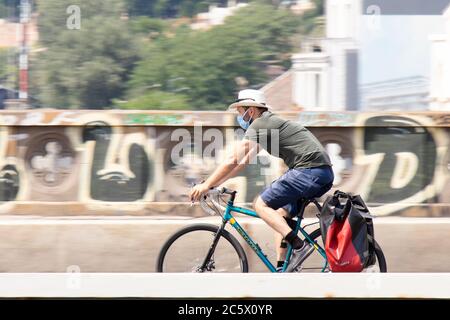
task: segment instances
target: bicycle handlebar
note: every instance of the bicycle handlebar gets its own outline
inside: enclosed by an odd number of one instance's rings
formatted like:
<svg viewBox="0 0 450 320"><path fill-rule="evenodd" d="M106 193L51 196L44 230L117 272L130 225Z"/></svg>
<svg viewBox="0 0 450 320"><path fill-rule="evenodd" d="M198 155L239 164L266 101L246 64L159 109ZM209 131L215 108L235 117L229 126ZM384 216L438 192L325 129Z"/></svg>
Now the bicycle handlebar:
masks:
<svg viewBox="0 0 450 320"><path fill-rule="evenodd" d="M237 191L226 188L227 187L217 188L213 187L205 194L207 195L211 195L224 194L233 195L237 193Z"/></svg>
<svg viewBox="0 0 450 320"><path fill-rule="evenodd" d="M217 191L221 193L221 194L225 194L232 195L237 193L237 191L229 189L225 187L219 188L213 187L208 191L208 195L210 193L214 193L214 191ZM198 183L193 183L192 186L193 187ZM203 180L201 183L202 183L205 181Z"/></svg>
<svg viewBox="0 0 450 320"><path fill-rule="evenodd" d="M229 189L225 187L222 187L221 190L222 193L232 195L236 193L236 191Z"/></svg>
<svg viewBox="0 0 450 320"><path fill-rule="evenodd" d="M212 215L218 214L222 215L222 212L225 211L225 207L220 203L220 200L225 201L219 197L224 194L232 195L231 196L230 200L234 201L235 196L237 192L227 188L223 187L221 188L211 188L207 193L203 195L200 201L200 205L204 211ZM215 210L206 203L208 199L214 206Z"/></svg>

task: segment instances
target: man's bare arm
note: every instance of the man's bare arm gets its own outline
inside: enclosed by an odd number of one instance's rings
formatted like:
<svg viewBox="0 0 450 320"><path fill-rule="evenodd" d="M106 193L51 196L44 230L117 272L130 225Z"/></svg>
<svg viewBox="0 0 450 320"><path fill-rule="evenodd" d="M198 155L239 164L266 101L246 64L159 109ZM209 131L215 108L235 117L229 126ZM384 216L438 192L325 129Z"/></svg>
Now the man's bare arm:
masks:
<svg viewBox="0 0 450 320"><path fill-rule="evenodd" d="M230 174L234 174L243 168L246 164L251 162L252 158L257 152L259 149L259 145L255 142L248 140L244 139L238 143L234 149L234 151L231 155L227 157L226 161L218 167L204 183L194 186L189 194L191 201L198 201L203 194L207 192L210 188L218 185L223 182L228 178Z"/></svg>
<svg viewBox="0 0 450 320"><path fill-rule="evenodd" d="M252 161L258 153L260 149L259 145L255 143L255 145L251 145L250 147L251 149L247 154L226 176L217 183L217 187L218 186L222 184L229 179L237 175L240 171L244 169L244 168L247 164L252 163Z"/></svg>
<svg viewBox="0 0 450 320"><path fill-rule="evenodd" d="M217 168L209 178L205 181L209 187L217 186L221 184L238 173L240 171L248 164L249 164L259 151L259 145L255 142L245 139L236 144L232 154L227 157L226 161Z"/></svg>

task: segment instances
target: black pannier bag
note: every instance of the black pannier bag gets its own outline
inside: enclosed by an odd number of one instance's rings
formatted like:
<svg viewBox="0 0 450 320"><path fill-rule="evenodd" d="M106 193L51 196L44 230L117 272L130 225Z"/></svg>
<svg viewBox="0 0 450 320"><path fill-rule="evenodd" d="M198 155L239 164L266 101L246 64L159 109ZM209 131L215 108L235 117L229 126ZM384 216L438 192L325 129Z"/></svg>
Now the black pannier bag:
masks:
<svg viewBox="0 0 450 320"><path fill-rule="evenodd" d="M375 264L376 260L374 242L374 230L372 218L366 205L360 196L336 190L334 194L326 199L323 206L320 217L320 224L323 241L330 269L333 272L361 272L363 269Z"/></svg>

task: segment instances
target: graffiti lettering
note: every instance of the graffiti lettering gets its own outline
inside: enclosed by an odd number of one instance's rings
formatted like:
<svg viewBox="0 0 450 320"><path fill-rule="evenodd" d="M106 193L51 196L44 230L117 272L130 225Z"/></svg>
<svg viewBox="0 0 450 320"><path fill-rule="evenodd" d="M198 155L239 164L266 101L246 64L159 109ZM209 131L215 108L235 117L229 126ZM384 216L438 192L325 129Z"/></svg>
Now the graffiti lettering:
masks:
<svg viewBox="0 0 450 320"><path fill-rule="evenodd" d="M185 209L173 210L186 202L190 184L204 180L235 148L236 142L242 138L243 131L234 127L234 122L224 126L223 115L207 114L208 126L205 130L195 124L193 114L139 113L126 115L122 114L66 111L61 112L34 111L27 113L8 112L1 117L0 137L0 212L7 212L22 205L32 213L34 209L28 203L35 201L56 203L62 207L77 204L83 214L102 212L123 212L141 214L165 212L169 214L192 214ZM335 177L334 188L362 195L375 215L416 214L420 210L421 215L431 214L427 208L438 202L446 204L450 201L448 168L449 160L449 144L446 114L439 118L435 112L431 115L365 114L322 114L309 112L300 114L298 119L310 128L325 147L332 160ZM253 163L225 183L225 186L238 190L237 202L252 203L262 190L286 170L281 160L261 151ZM259 141L272 148L277 143L276 132L266 132ZM439 214L447 214L446 205L437 206Z"/></svg>
<svg viewBox="0 0 450 320"><path fill-rule="evenodd" d="M130 134L124 137L119 133L114 133L114 128L105 123L99 122L92 122L87 124L83 131L83 142L91 144L88 148L91 157L90 161L91 169L90 197L95 200L110 201L135 201L143 198L146 192L148 185L152 180L151 165L144 148L137 140L145 141L140 134Z"/></svg>

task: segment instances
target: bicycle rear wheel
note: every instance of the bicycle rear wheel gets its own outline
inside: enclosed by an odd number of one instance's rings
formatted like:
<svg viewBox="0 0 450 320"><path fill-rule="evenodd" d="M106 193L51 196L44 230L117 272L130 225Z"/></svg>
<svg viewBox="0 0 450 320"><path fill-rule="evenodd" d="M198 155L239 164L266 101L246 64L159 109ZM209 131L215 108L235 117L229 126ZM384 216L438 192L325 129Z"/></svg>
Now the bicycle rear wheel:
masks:
<svg viewBox="0 0 450 320"><path fill-rule="evenodd" d="M324 265L325 260L324 259L317 250L314 250L313 254L305 260L302 266L301 272L320 272ZM375 250L376 260L375 264L364 269L362 272L387 272L387 266L385 258L381 248L378 243L374 239L375 243ZM309 236L310 238L323 248L325 248L322 240L320 228L310 233Z"/></svg>
<svg viewBox="0 0 450 320"><path fill-rule="evenodd" d="M206 268L202 269L201 268L216 235L221 230L219 226L204 224L197 224L183 228L168 239L160 251L157 261L156 272L248 272L248 262L244 251L237 239L226 230L222 230L216 247L211 258L206 264Z"/></svg>

